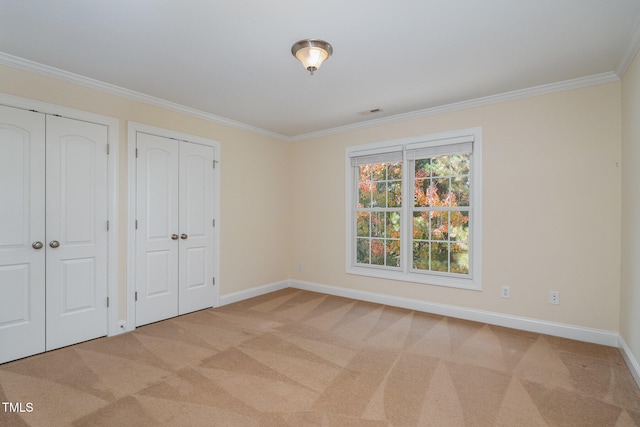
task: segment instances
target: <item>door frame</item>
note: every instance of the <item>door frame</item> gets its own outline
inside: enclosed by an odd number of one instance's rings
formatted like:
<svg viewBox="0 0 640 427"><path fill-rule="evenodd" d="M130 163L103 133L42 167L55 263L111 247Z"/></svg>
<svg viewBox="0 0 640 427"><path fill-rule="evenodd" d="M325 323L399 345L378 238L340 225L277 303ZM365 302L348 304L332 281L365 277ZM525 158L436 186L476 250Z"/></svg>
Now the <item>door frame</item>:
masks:
<svg viewBox="0 0 640 427"><path fill-rule="evenodd" d="M214 140L190 134L135 122L128 120L127 125L128 144L127 148L128 170L127 186L128 190L127 235L127 322L126 331L135 330L136 250L136 231L135 227L136 217L136 186L137 182L136 165L136 148L137 136L139 132L176 140L200 144L214 148L214 160L215 164L214 173L214 212L215 226L213 247L214 251L214 270L215 278L213 307L219 306L220 272L220 232L221 228L220 213L220 166L221 162L220 143Z"/></svg>
<svg viewBox="0 0 640 427"><path fill-rule="evenodd" d="M109 150L107 172L107 218L109 226L108 241L107 292L109 303L107 314L108 319L107 336L112 336L125 332L124 322L119 319L119 293L118 238L119 229L118 218L118 201L119 193L118 189L119 137L119 119L92 113L21 97L0 93L0 104L5 106L33 111L45 114L58 115L66 118L84 121L106 126L108 133L108 142Z"/></svg>

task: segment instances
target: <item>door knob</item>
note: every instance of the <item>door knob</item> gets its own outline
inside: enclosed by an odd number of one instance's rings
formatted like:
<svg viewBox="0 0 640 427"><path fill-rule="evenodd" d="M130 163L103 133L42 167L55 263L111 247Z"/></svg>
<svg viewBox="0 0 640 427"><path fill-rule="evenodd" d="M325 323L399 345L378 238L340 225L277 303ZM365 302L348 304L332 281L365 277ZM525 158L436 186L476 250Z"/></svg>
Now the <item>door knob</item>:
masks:
<svg viewBox="0 0 640 427"><path fill-rule="evenodd" d="M187 234L181 234L181 239L185 240L189 237L188 236Z"/></svg>
<svg viewBox="0 0 640 427"><path fill-rule="evenodd" d="M171 237L172 240L177 240L179 236L176 234L172 234Z"/></svg>
<svg viewBox="0 0 640 427"><path fill-rule="evenodd" d="M51 248L57 248L61 245L60 244L57 240L54 240L49 243L49 244Z"/></svg>
<svg viewBox="0 0 640 427"><path fill-rule="evenodd" d="M43 243L39 241L37 241L33 243L32 246L35 249L41 249L43 247Z"/></svg>

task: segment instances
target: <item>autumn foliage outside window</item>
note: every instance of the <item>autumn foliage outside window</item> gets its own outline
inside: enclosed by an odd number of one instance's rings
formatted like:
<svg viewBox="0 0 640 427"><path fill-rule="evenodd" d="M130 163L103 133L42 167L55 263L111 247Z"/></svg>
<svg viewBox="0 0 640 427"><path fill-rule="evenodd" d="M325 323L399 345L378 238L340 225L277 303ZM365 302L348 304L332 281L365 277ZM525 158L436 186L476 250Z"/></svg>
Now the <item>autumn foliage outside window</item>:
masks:
<svg viewBox="0 0 640 427"><path fill-rule="evenodd" d="M469 220L470 198L470 154L458 154L415 160L415 174L413 220L413 269L452 273L469 274Z"/></svg>
<svg viewBox="0 0 640 427"><path fill-rule="evenodd" d="M482 130L480 127L353 146L346 149L347 241L346 273L387 279L479 290L482 285Z"/></svg>
<svg viewBox="0 0 640 427"><path fill-rule="evenodd" d="M470 154L458 154L415 160L415 167L413 219L412 268L416 270L464 274L469 274L469 221L470 189L469 184ZM390 162L363 165L359 166L358 193L358 205L356 211L357 233L357 263L400 268L401 238L402 177L402 162Z"/></svg>
<svg viewBox="0 0 640 427"><path fill-rule="evenodd" d="M402 190L402 162L397 162L369 164L359 166L358 195L358 205L356 210L357 224L357 263L393 267L400 267L400 237Z"/></svg>

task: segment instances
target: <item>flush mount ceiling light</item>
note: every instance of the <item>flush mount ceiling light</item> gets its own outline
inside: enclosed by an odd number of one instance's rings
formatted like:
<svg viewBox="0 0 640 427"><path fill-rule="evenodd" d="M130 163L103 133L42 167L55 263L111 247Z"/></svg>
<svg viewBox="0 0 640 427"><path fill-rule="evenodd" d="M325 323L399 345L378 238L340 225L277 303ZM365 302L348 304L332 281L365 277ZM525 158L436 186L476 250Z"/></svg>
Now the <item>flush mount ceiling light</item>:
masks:
<svg viewBox="0 0 640 427"><path fill-rule="evenodd" d="M308 39L304 40L301 40L297 42L292 46L291 51L296 58L301 61L304 67L313 75L314 71L320 68L321 64L333 53L333 48L328 42L316 39Z"/></svg>

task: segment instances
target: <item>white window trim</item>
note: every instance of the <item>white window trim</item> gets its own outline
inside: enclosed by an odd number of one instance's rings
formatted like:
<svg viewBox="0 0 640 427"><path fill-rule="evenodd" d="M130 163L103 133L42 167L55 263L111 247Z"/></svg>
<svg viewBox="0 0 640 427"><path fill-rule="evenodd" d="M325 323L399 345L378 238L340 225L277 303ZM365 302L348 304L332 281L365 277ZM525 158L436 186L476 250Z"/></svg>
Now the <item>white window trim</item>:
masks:
<svg viewBox="0 0 640 427"><path fill-rule="evenodd" d="M482 127L465 129L401 139L347 147L345 156L346 234L346 273L386 279L474 290L482 290ZM354 236L355 228L355 173L351 163L351 158L360 155L382 153L399 150L403 150L403 194L413 194L412 180L405 178L408 171L407 151L419 147L445 145L469 139L473 139L472 172L472 207L470 245L471 254L470 277L458 277L435 272L412 270L409 254L411 250L411 232L406 228L411 226L410 209L407 203L403 203L401 240L402 260L401 268L392 270L382 266L362 266L355 263L356 250Z"/></svg>

